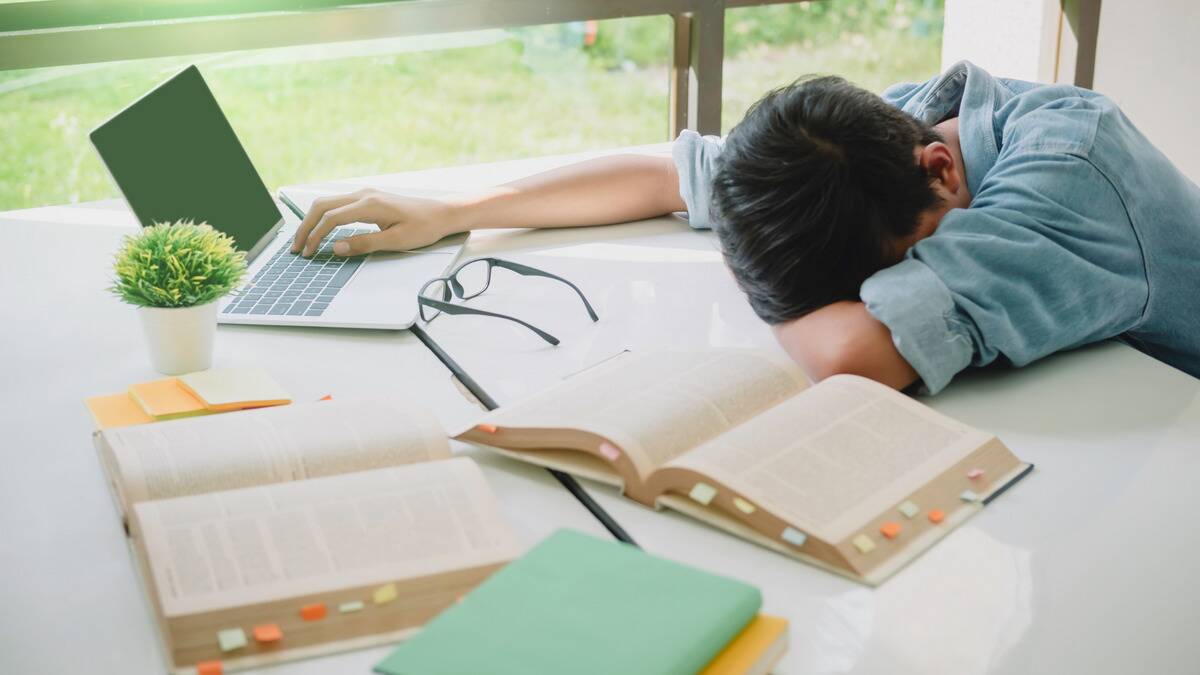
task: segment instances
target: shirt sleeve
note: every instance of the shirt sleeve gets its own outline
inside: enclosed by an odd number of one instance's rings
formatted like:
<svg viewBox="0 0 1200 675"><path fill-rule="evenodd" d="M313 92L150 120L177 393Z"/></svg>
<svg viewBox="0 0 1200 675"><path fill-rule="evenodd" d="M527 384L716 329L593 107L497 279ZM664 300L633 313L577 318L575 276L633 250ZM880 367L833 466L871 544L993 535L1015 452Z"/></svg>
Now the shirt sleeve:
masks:
<svg viewBox="0 0 1200 675"><path fill-rule="evenodd" d="M724 140L716 136L703 136L691 130L683 130L672 146L672 156L678 174L680 194L687 207L689 224L696 229L711 229L713 222L710 211L712 196L711 185L717 170L717 160L723 148Z"/></svg>
<svg viewBox="0 0 1200 675"><path fill-rule="evenodd" d="M920 376L930 393L941 391L961 369L1004 359L1019 367L1057 351L1112 337L1133 328L1142 318L1149 295L1141 249L1120 196L1104 176L1085 157L1028 151L999 159L970 208L949 211L935 234L917 243L902 262L867 278L859 293L869 312L890 329L895 347Z"/></svg>

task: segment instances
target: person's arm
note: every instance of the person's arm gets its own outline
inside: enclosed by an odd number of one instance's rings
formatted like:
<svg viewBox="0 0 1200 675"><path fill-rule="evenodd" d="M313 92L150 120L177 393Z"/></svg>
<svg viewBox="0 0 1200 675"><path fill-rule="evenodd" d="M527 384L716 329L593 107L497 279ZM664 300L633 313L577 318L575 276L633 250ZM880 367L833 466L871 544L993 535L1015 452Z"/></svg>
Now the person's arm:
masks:
<svg viewBox="0 0 1200 675"><path fill-rule="evenodd" d="M639 155L615 155L585 161L525 178L485 192L435 199L408 197L370 190L316 200L297 230L291 251L311 256L323 238L337 226L357 222L374 223L381 231L352 237L337 243L333 251L339 255L357 255L380 250L405 250L425 246L451 234L482 228L583 226L633 221L687 209L681 197L677 172L671 158Z"/></svg>
<svg viewBox="0 0 1200 675"><path fill-rule="evenodd" d="M843 301L824 307L793 321L773 326L776 338L783 348L806 372L814 382L836 374L855 374L872 379L897 389L904 389L918 379L918 374L894 346L890 330L868 312L863 302Z"/></svg>

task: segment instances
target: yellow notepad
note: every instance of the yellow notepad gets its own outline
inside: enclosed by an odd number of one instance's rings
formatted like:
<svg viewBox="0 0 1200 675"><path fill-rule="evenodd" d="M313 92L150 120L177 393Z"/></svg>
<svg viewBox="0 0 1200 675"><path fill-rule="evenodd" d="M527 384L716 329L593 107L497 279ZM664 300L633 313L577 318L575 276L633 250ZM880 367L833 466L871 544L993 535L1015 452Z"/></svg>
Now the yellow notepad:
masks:
<svg viewBox="0 0 1200 675"><path fill-rule="evenodd" d="M97 429L101 430L153 422L153 418L148 415L125 393L97 396L85 399L85 404L92 416Z"/></svg>
<svg viewBox="0 0 1200 675"><path fill-rule="evenodd" d="M157 380L129 386L129 397L137 403L145 413L157 420L167 420L209 414L204 402L185 389L176 377Z"/></svg>
<svg viewBox="0 0 1200 675"><path fill-rule="evenodd" d="M209 411L227 411L287 404L291 402L290 395L284 390L261 368L229 368L201 371L180 376L179 380L183 387L202 401Z"/></svg>
<svg viewBox="0 0 1200 675"><path fill-rule="evenodd" d="M701 671L700 675L755 675L769 673L786 651L788 621L782 618L760 614L748 625Z"/></svg>

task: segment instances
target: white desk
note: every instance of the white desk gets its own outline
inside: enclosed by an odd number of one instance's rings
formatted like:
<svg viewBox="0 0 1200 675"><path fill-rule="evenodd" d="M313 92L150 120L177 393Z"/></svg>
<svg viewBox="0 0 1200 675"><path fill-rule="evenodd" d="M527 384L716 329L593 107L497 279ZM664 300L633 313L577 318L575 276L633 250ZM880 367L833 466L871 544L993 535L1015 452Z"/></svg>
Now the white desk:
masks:
<svg viewBox="0 0 1200 675"><path fill-rule="evenodd" d="M1039 470L882 587L872 590L747 544L672 513L654 513L593 484L591 492L647 550L755 583L763 589L767 610L792 620L792 647L778 673L1195 673L1200 659L1200 608L1191 569L1200 550L1200 531L1193 519L1200 497L1190 486L1200 471L1200 382L1120 345L1106 344L1046 360L1027 369L970 374L927 403L966 422L995 432ZM0 285L17 303L19 323L3 330L5 361L3 429L17 428L15 442L4 444L1 480L0 672L157 672L162 669L149 622L87 439L88 423L79 400L149 377L133 316L100 293L116 234L102 208L88 209L109 226L54 228L71 210L61 208L22 214L50 226L28 235L0 219L0 230L32 252L0 267ZM428 331L502 404L621 350L738 345L774 348L768 331L755 319L720 263L711 234L693 232L675 219L631 225L541 232L500 232L474 237L465 255L498 255L557 271L582 287L602 317L592 325L571 291L552 282L498 273L492 289L472 303L524 318L564 340L554 349L521 328L493 319L459 316L436 319ZM389 391L397 380L431 383L429 399L446 420L464 405L437 364L408 337L309 330L221 328L218 361L263 363L301 398ZM562 525L602 531L545 473L492 458L485 465L509 515L528 538ZM332 192L357 183L391 188L456 189L511 179L562 160L547 159L371 178L309 187ZM381 649L275 668L270 673L367 672ZM372 374L320 358L330 353L363 364L373 357L395 359ZM64 315L43 312L47 302L63 307ZM43 251L52 240L63 248L58 256Z"/></svg>
<svg viewBox="0 0 1200 675"><path fill-rule="evenodd" d="M623 499L603 485L584 484L647 551L757 583L764 591L766 610L790 618L792 646L780 673L1200 673L1200 596L1194 571L1200 551L1200 493L1192 487L1200 473L1200 381L1117 343L1108 343L1053 357L1021 370L1002 369L966 374L928 404L967 423L997 433L1019 456L1039 466L1032 475L880 588L872 590L742 542L673 513L656 513ZM490 290L472 302L475 306L518 316L562 338L562 345L551 348L521 327L479 316L438 317L428 332L502 405L623 349L756 345L776 349L767 328L755 319L719 259L713 234L693 232L676 219L612 227L473 236L465 256L498 255L556 272L581 286L602 318L592 325L571 291L554 282L497 272ZM546 165L494 166L490 175L501 181ZM404 177L391 177L391 187L405 188Z"/></svg>
<svg viewBox="0 0 1200 675"><path fill-rule="evenodd" d="M0 285L8 305L0 333L0 428L5 436L0 446L0 674L9 675L44 673L164 673L151 615L138 582L90 440L91 422L82 401L87 396L121 391L130 384L160 377L150 368L136 315L102 290L109 284L111 256L123 234L134 230L132 216L110 203L55 208L18 214L21 220L0 213L0 234L7 243L11 259L0 265ZM452 385L449 373L417 339L406 332L363 331L221 326L217 334L215 366L262 365L301 402L326 395L351 399L387 395L414 389L448 428L477 413ZM469 450L479 460L509 519L523 540L531 545L559 527L571 527L603 537L608 533L545 471ZM365 673L390 650L379 648L286 665L266 671L274 674Z"/></svg>

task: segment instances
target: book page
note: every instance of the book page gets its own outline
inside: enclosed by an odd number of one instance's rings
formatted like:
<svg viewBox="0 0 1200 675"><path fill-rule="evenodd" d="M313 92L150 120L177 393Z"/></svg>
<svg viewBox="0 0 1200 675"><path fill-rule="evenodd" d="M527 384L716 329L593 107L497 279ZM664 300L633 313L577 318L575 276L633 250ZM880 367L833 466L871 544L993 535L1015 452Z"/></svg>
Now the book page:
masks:
<svg viewBox="0 0 1200 675"><path fill-rule="evenodd" d="M643 477L656 467L803 390L808 384L802 373L785 356L747 350L651 352L627 355L575 376L535 396L492 413L485 420L498 426L581 429L609 438L624 449Z"/></svg>
<svg viewBox="0 0 1200 675"><path fill-rule="evenodd" d="M840 541L874 516L892 506L985 443L991 436L937 413L883 385L856 376L836 376L826 380L747 423L676 459L670 466L691 469L726 484L787 521L830 542Z"/></svg>
<svg viewBox="0 0 1200 675"><path fill-rule="evenodd" d="M499 514L499 507L478 466L466 457L419 464L142 503L134 506L153 580L166 617L247 605L296 596L416 577L504 561L519 555L519 542Z"/></svg>
<svg viewBox="0 0 1200 675"><path fill-rule="evenodd" d="M226 489L297 480L451 457L448 441L431 413L412 403L386 400L348 401L335 400L237 412L109 430L105 432L128 504Z"/></svg>

